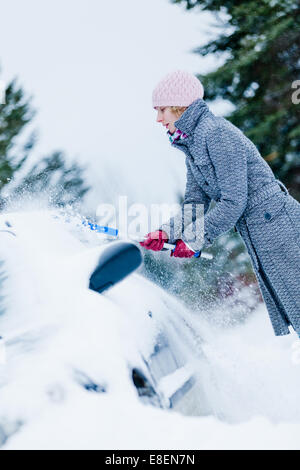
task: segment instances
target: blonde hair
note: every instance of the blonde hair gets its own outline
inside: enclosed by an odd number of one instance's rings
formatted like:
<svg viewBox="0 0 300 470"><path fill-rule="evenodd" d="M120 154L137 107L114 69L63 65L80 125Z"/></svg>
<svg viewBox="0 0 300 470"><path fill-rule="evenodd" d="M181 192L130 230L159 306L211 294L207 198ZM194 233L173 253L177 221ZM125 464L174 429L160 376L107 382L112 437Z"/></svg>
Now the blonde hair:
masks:
<svg viewBox="0 0 300 470"><path fill-rule="evenodd" d="M178 117L176 118L179 118L187 108L187 107L174 106L170 106L171 111Z"/></svg>
<svg viewBox="0 0 300 470"><path fill-rule="evenodd" d="M177 118L178 119L184 112L188 107L188 106L183 107L181 106L163 106L165 107L169 107L172 112L174 113ZM157 107L153 108L156 110L160 107Z"/></svg>

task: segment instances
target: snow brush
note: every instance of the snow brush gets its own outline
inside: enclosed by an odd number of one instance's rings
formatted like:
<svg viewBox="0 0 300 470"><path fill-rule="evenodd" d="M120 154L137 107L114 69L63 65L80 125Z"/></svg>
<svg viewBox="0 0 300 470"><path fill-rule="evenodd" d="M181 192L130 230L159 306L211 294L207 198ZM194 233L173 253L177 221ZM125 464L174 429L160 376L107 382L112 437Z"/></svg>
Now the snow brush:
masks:
<svg viewBox="0 0 300 470"><path fill-rule="evenodd" d="M202 258L209 259L209 260L213 259L213 255L212 254L199 251L197 251L193 256L193 257L198 258ZM161 251L168 251L170 250L174 252L175 248L176 248L176 244L165 242ZM146 237L142 240L138 240L140 241L144 241L146 238Z"/></svg>
<svg viewBox="0 0 300 470"><path fill-rule="evenodd" d="M87 226L93 231L116 237L118 237L119 232L118 229L106 226L101 226L97 224L84 221L83 224ZM195 258L199 258L212 259L213 258L212 254L206 253L204 253L200 251L196 252L195 252L194 256ZM170 251L168 250L174 251L177 244L165 243L164 244L162 251ZM139 242L141 241L145 241L139 238L135 237L129 237L132 238Z"/></svg>

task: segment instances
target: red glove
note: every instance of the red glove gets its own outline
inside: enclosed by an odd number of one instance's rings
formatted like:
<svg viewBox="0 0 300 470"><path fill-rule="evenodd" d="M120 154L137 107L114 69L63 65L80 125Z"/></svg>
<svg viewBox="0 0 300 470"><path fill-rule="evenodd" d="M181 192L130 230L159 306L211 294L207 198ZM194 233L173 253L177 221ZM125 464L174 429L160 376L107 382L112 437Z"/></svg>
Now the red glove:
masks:
<svg viewBox="0 0 300 470"><path fill-rule="evenodd" d="M185 243L181 240L177 240L175 249L171 251L171 256L182 258L190 258L194 256L195 254L195 252L189 249Z"/></svg>
<svg viewBox="0 0 300 470"><path fill-rule="evenodd" d="M140 245L149 250L158 251L162 250L164 243L168 241L168 236L165 232L161 230L157 230L157 231L149 233L145 236L147 237L144 242L140 242Z"/></svg>

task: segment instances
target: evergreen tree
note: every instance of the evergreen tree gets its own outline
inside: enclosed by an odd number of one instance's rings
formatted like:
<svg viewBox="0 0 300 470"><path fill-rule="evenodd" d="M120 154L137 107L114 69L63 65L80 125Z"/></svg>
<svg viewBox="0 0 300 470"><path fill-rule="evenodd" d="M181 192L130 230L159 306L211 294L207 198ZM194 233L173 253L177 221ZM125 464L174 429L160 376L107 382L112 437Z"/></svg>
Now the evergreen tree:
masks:
<svg viewBox="0 0 300 470"><path fill-rule="evenodd" d="M238 234L230 232L218 237L210 250L204 250L214 255L212 260L201 258L187 260L170 257L169 253L145 251L144 262L140 272L146 277L179 298L183 302L192 310L201 311L208 321L225 326L229 326L245 320L251 313L262 298L253 272L251 268L251 262L241 239Z"/></svg>
<svg viewBox="0 0 300 470"><path fill-rule="evenodd" d="M300 41L300 4L294 0L267 0L242 2L234 0L170 0L176 4L183 3L188 10L196 7L215 13L222 30L217 38L192 51L203 56L211 54L224 59L223 64L214 71L207 74L199 74L198 78L203 82L205 90L205 99L210 100L222 98L230 101L235 106L234 110L227 118L240 128L255 144L278 178L287 184L292 195L300 200L300 104L297 104L295 88L300 77L300 63L299 59ZM225 23L220 20L220 13L227 13Z"/></svg>
<svg viewBox="0 0 300 470"><path fill-rule="evenodd" d="M21 182L11 191L10 198L30 192L43 194L47 193L49 202L56 205L62 205L71 204L83 198L84 194L89 190L85 187L82 175L82 169L75 163L67 165L64 157L64 153L60 151L56 151L50 155L45 157L31 168Z"/></svg>
<svg viewBox="0 0 300 470"><path fill-rule="evenodd" d="M27 159L35 141L35 136L33 132L24 145L18 147L17 138L21 133L26 125L33 119L34 113L30 107L30 99L25 99L23 90L16 85L16 80L13 80L8 86L5 91L5 103L0 105L0 191L10 182L14 175L23 165Z"/></svg>
<svg viewBox="0 0 300 470"><path fill-rule="evenodd" d="M36 142L36 132L32 132L22 144L23 131L32 120L35 114L31 106L31 98L27 98L22 88L18 86L15 79L7 87L5 93L5 102L0 105L0 208L4 206L8 196L10 200L16 196L28 192L47 191L50 202L61 205L72 203L82 198L89 188L85 186L83 178L83 169L75 163L68 164L62 151L56 151L49 155L44 157L37 163L31 166L25 175L16 180L19 171L24 167ZM4 197L4 187L6 195Z"/></svg>

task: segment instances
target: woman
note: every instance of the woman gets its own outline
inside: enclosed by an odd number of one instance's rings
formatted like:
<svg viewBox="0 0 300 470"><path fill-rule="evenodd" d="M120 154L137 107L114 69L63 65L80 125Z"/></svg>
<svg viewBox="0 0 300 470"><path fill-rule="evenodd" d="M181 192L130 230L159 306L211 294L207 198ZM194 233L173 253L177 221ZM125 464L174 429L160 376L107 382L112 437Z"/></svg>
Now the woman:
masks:
<svg viewBox="0 0 300 470"><path fill-rule="evenodd" d="M146 249L157 251L162 249L165 241L177 244L172 256L190 258L205 247L210 246L217 237L232 228L239 232L249 253L262 295L267 307L275 335L285 335L290 333L289 324L293 327L300 337L300 204L290 195L283 183L276 179L272 171L255 146L241 131L226 119L214 115L203 100L203 88L199 80L192 74L182 71L175 71L162 79L155 88L152 96L153 106L158 112L157 121L166 127L172 146L183 151L186 157L187 178L185 196L181 212L162 225L157 231L149 233L141 244ZM192 205L202 204L204 208L204 234L193 215ZM208 210L211 199L216 201L214 208ZM187 205L190 209L185 211Z"/></svg>

